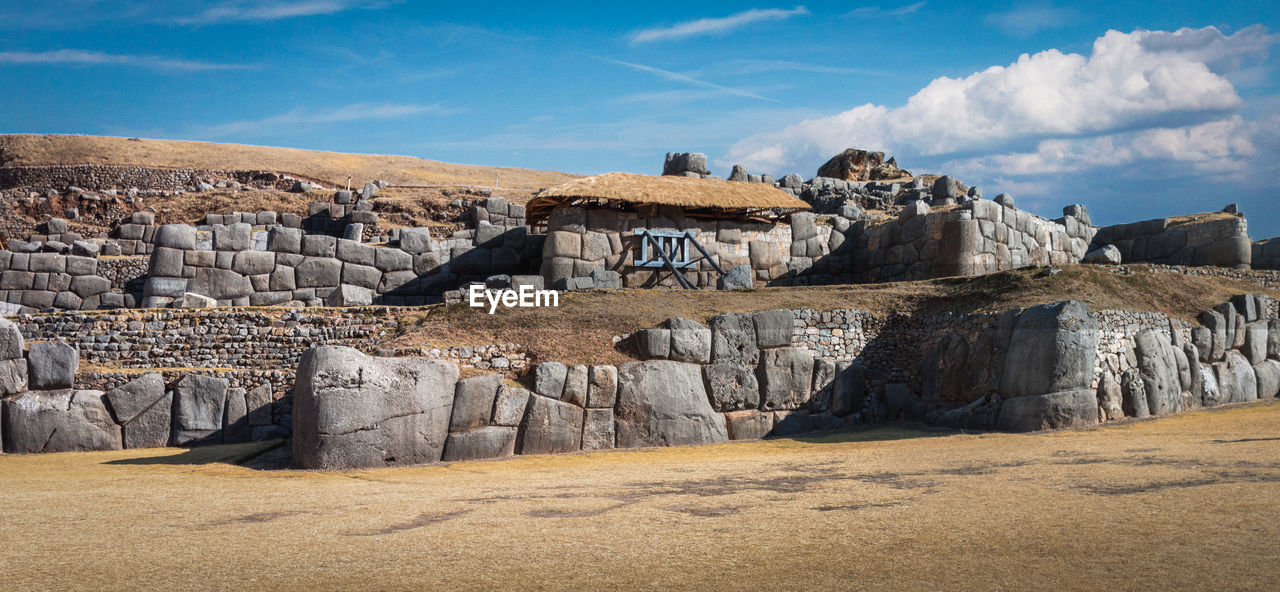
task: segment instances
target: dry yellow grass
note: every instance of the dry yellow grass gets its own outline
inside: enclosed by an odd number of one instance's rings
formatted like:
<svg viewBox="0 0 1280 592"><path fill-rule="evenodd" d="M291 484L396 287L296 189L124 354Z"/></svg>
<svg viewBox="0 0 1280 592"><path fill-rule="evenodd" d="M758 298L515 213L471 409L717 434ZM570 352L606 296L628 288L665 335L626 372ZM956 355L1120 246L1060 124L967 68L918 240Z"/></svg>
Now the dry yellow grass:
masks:
<svg viewBox="0 0 1280 592"><path fill-rule="evenodd" d="M1165 312L1191 322L1200 312L1241 293L1266 293L1279 298L1280 293L1251 282L1159 271L1147 266L1133 266L1135 273L1126 276L1101 266L1079 265L1065 267L1058 275L1041 277L1036 269L1017 270L981 276L879 284L765 288L744 292L631 289L609 293L563 293L558 308L499 308L495 315L463 304L405 313L400 320L400 333L391 341L393 346L406 347L521 343L538 359L588 364L618 363L630 359L615 350L611 337L650 327L670 317L683 317L703 321L724 312L750 312L780 308L858 309L880 314L920 314L992 312L1068 299L1085 301L1093 310L1110 309Z"/></svg>
<svg viewBox="0 0 1280 592"><path fill-rule="evenodd" d="M229 170L270 170L300 174L343 185L351 174L354 186L359 187L365 182L382 179L396 185L477 185L485 187L498 186L532 191L566 182L579 176L551 171L455 164L404 156L354 154L233 144L70 135L0 135L0 154L4 155L4 166L98 164Z"/></svg>
<svg viewBox="0 0 1280 592"><path fill-rule="evenodd" d="M0 457L0 518L6 543L0 578L10 590L403 589L648 589L771 590L916 589L949 590L1044 589L1275 590L1280 584L1275 561L1280 558L1280 403L1271 402L1093 429L1029 435L950 435L893 427L821 437L685 448L520 458L507 461L339 473L263 472L212 461L246 456L245 446L189 451L168 449Z"/></svg>

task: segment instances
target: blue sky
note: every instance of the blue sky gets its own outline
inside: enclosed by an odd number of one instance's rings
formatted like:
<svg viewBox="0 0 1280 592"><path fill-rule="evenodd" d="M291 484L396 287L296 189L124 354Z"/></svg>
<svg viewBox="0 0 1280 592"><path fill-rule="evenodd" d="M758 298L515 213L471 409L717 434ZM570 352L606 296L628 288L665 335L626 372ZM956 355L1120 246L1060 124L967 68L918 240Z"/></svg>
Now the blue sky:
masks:
<svg viewBox="0 0 1280 592"><path fill-rule="evenodd" d="M1011 192L1022 206L1052 218L1068 203L1085 203L1098 224L1217 209L1234 200L1246 211L1254 238L1280 235L1280 82L1275 55L1280 3L1251 1L1187 2L1109 2L1104 11L1087 2L950 2L941 0L785 4L699 3L437 3L348 0L219 0L159 2L48 0L39 3L0 1L0 131L8 133L75 133L231 142L356 152L404 154L455 162L553 169L579 173L659 172L665 151L705 151L718 175L741 162L756 172L813 174L819 164L846 146L886 150L914 172L946 172L993 194Z"/></svg>

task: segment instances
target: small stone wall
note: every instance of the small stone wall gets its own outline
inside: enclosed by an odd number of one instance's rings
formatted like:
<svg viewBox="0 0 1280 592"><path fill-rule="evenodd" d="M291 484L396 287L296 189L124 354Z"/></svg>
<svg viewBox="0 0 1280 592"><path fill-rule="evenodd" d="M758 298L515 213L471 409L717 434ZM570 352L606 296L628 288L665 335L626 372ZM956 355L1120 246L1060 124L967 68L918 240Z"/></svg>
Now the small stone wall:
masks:
<svg viewBox="0 0 1280 592"><path fill-rule="evenodd" d="M107 278L98 274L99 259L92 257L44 253L13 253L0 249L0 302L13 304L9 313L17 312L16 308L37 309L59 308L71 310L122 307L126 305L126 295Z"/></svg>
<svg viewBox="0 0 1280 592"><path fill-rule="evenodd" d="M0 188L23 187L47 187L51 188L80 187L93 190L138 188L143 189L170 189L196 186L202 182L210 182L221 179L232 179L244 184L253 183L270 185L281 184L281 189L287 189L294 183L284 175L268 171L239 170L229 171L198 169L169 169L132 166L90 165L72 165L68 166L25 166L0 168Z"/></svg>
<svg viewBox="0 0 1280 592"><path fill-rule="evenodd" d="M1241 214L1230 218L1197 223L1176 223L1177 219L1163 218L1099 228L1093 239L1090 250L1112 245L1119 249L1123 263L1149 263L1197 266L1215 266L1240 269L1250 269L1253 246L1247 234L1247 222Z"/></svg>

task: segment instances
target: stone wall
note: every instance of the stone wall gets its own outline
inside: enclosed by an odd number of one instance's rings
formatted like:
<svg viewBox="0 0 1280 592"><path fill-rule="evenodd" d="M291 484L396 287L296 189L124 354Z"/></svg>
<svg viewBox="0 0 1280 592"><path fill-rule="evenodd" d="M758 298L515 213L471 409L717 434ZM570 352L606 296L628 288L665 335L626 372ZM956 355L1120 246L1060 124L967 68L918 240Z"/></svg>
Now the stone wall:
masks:
<svg viewBox="0 0 1280 592"><path fill-rule="evenodd" d="M1272 238L1252 243L1251 254L1251 265L1253 269L1280 270L1280 238Z"/></svg>
<svg viewBox="0 0 1280 592"><path fill-rule="evenodd" d="M1112 245L1119 249L1123 263L1151 263L1177 265L1230 267L1240 269L1250 269L1253 247L1247 233L1247 223L1242 214L1227 218L1198 222L1193 217L1185 221L1175 218L1161 218L1099 228L1093 239L1090 250Z"/></svg>
<svg viewBox="0 0 1280 592"><path fill-rule="evenodd" d="M847 208L844 214L830 218L832 229L825 243L804 217L792 216L797 239L792 248L792 264L802 283L875 282L926 279L936 277L978 275L1027 266L1065 265L1080 262L1094 233L1084 206L1075 205L1064 208L1064 216L1056 220L1047 220L1013 207L1011 199L999 203L978 198L959 205L933 210L923 201L908 203L896 218L878 222L867 219L856 208ZM802 251L805 259L797 258Z"/></svg>
<svg viewBox="0 0 1280 592"><path fill-rule="evenodd" d="M58 308L70 310L123 307L129 303L122 287L115 286L111 280L98 273L99 260L95 257L46 253L13 253L0 249L0 302L11 304L8 315L20 310Z"/></svg>
<svg viewBox="0 0 1280 592"><path fill-rule="evenodd" d="M757 281L769 281L782 277L789 271L791 236L791 226L787 224L709 220L702 220L686 217L681 207L641 207L634 212L595 208L564 207L554 210L548 221L546 242L541 254L542 262L541 273L548 287L564 289L593 286L592 273L617 272L622 287L678 287L678 283L667 269L633 266L640 253L641 238L635 235L635 229L690 232L726 272L740 265L749 265ZM695 248L689 259L698 260L695 266L683 271L683 275L697 287L715 288L719 276Z"/></svg>
<svg viewBox="0 0 1280 592"><path fill-rule="evenodd" d="M272 185L282 183L281 189L286 189L293 183L285 177L300 177L292 174L284 175L268 171L237 170L229 171L198 169L171 169L131 166L95 165L70 165L66 166L25 166L0 168L0 188L25 187L46 187L51 188L80 187L93 190L138 188L143 189L169 189L198 186L200 182L210 182L221 179L232 179L243 184L254 183Z"/></svg>

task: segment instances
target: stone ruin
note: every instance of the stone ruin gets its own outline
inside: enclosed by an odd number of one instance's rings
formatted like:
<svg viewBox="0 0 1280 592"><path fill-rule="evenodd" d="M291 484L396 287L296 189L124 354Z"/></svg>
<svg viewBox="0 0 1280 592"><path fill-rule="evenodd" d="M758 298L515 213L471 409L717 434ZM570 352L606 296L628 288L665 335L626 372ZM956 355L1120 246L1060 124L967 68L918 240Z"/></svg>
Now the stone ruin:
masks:
<svg viewBox="0 0 1280 592"><path fill-rule="evenodd" d="M620 211L586 207L558 207L543 226L529 226L525 206L494 196L454 205L466 211L467 229L436 237L429 228L384 229L368 200L384 187L376 182L310 205L305 213L249 212L210 213L188 224L158 224L152 212L132 212L106 237L85 237L65 218L51 218L0 252L0 298L15 321L0 321L0 438L5 452L49 452L291 439L298 467L339 469L761 438L907 419L954 427L1024 431L1080 426L1275 396L1280 389L1280 331L1276 303L1265 296L1243 295L1202 314L1196 326L1160 314L1099 310L1071 301L1002 313L905 319L852 310L776 310L699 320L677 318L618 337L618 349L636 361L617 365L584 365L528 360L515 344L483 344L414 351L386 351L379 343L398 323L392 307L458 302L469 285L594 290L676 287L670 271L634 268L637 228L696 233L710 257L679 273L702 289L894 281L984 274L1021 267L1135 263L1232 269L1272 266L1273 241L1251 242L1244 217L1233 210L1200 219L1160 219L1096 228L1082 205L1068 206L1053 220L1018 209L1008 194L991 199L949 177L913 178L881 153L850 150L835 157L809 182L790 174L778 180L736 169L730 180L770 184L815 206L776 221L707 219L670 205ZM710 179L704 155L671 153L663 173ZM293 190L319 190L310 181L276 179ZM492 372L460 379L459 365ZM113 371L80 368L81 361L119 366ZM518 386L503 374L528 372Z"/></svg>

